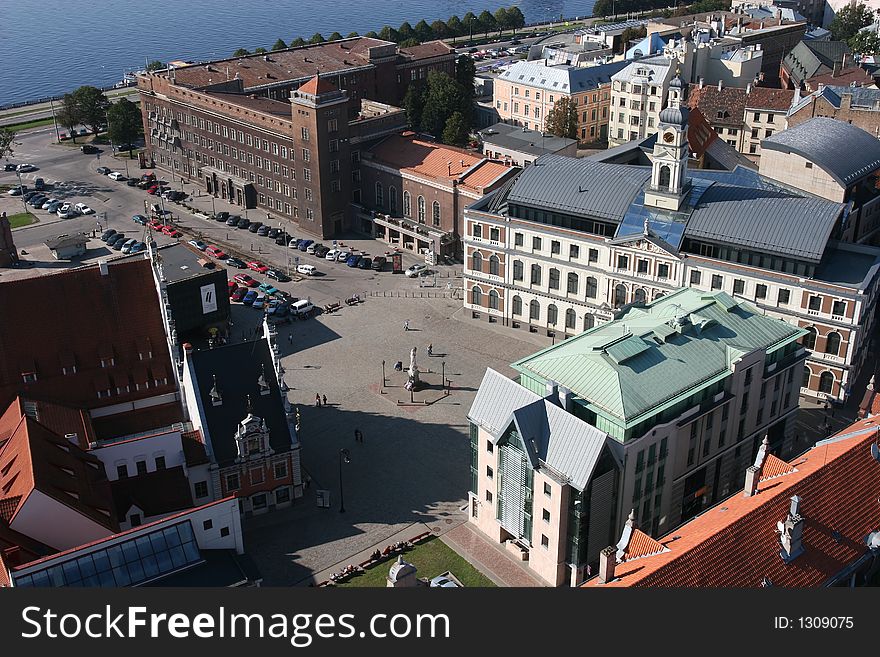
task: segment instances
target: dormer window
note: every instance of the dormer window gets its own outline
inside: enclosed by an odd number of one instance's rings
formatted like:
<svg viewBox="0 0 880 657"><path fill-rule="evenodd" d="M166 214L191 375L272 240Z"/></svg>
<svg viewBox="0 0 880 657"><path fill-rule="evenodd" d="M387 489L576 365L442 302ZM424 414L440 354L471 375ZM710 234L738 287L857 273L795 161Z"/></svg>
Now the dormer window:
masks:
<svg viewBox="0 0 880 657"><path fill-rule="evenodd" d="M37 376L35 372L26 372L22 373L23 383L33 383L37 381Z"/></svg>
<svg viewBox="0 0 880 657"><path fill-rule="evenodd" d="M210 391L209 396L213 407L214 406L222 406L222 396L218 387L216 375L213 375L213 386Z"/></svg>
<svg viewBox="0 0 880 657"><path fill-rule="evenodd" d="M152 352L148 350L147 351L143 351L139 352L139 358L141 361L146 360L148 360L152 358Z"/></svg>
<svg viewBox="0 0 880 657"><path fill-rule="evenodd" d="M247 451L248 455L258 454L261 450L260 439L256 437L248 438L247 445Z"/></svg>
<svg viewBox="0 0 880 657"><path fill-rule="evenodd" d="M75 374L76 372L76 366L74 365L68 365L70 366L66 366L62 367L62 374L64 375L68 375Z"/></svg>
<svg viewBox="0 0 880 657"><path fill-rule="evenodd" d="M111 367L115 365L115 359L112 357L102 357L100 360L101 367L106 368Z"/></svg>
<svg viewBox="0 0 880 657"><path fill-rule="evenodd" d="M265 396L270 394L270 389L265 373L265 365L263 365L261 373L257 381L261 396Z"/></svg>

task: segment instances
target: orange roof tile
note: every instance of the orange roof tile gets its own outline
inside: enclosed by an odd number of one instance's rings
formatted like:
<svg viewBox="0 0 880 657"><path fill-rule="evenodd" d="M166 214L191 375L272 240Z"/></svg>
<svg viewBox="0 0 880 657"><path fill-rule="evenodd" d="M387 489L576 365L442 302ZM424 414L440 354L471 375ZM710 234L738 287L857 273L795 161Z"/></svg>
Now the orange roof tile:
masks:
<svg viewBox="0 0 880 657"><path fill-rule="evenodd" d="M484 158L468 151L441 144L418 140L412 132L388 137L371 149L373 159L400 170L451 184L451 180L458 180Z"/></svg>
<svg viewBox="0 0 880 657"><path fill-rule="evenodd" d="M794 472L795 468L790 464L780 459L772 454L768 454L761 469L760 482L776 477Z"/></svg>
<svg viewBox="0 0 880 657"><path fill-rule="evenodd" d="M337 87L326 78L322 78L318 75L316 75L298 89L300 92L312 95L318 95L338 91Z"/></svg>
<svg viewBox="0 0 880 657"><path fill-rule="evenodd" d="M815 587L821 585L866 553L865 536L877 530L877 492L880 488L880 464L872 457L869 447L879 438L877 419L867 419L855 423L827 441L814 447L795 461L796 469L759 484L757 495L745 497L739 492L658 540L668 551L640 558L636 564L617 564L614 581L601 585L595 577L584 586L693 587L760 587L765 577L777 587ZM787 564L781 557L776 523L787 518L791 495L801 497L801 514L805 519L803 538L805 552Z"/></svg>
<svg viewBox="0 0 880 657"><path fill-rule="evenodd" d="M665 546L660 543L639 529L634 529L628 545L624 552L624 561L629 561L643 557L654 555L666 550Z"/></svg>
<svg viewBox="0 0 880 657"><path fill-rule="evenodd" d="M483 162L464 174L460 183L462 187L475 191L482 194L485 189L502 178L512 173L515 169L500 162L490 161L483 161Z"/></svg>

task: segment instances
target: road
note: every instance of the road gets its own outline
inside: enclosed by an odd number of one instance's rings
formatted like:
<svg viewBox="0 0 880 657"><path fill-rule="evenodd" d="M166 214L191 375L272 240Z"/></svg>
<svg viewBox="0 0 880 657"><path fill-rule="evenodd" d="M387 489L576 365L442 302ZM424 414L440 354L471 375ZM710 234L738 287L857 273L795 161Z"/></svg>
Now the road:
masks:
<svg viewBox="0 0 880 657"><path fill-rule="evenodd" d="M10 125L50 118L52 117L52 111L50 103L40 103L24 107L12 108L0 111L0 127ZM138 98L137 92L131 88L107 92L107 97L114 102L126 97L131 102L136 102ZM60 101L55 101L55 107L57 112Z"/></svg>

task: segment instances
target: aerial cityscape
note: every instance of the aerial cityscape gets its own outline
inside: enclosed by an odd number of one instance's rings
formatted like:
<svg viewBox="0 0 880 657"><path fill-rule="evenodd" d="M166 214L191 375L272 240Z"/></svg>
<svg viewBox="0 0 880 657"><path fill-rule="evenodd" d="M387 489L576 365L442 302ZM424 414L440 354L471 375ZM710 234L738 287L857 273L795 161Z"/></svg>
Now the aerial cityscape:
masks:
<svg viewBox="0 0 880 657"><path fill-rule="evenodd" d="M200 38L196 3L182 37L157 46L148 38L104 59L88 48L73 56L67 73L0 72L0 588L92 587L577 588L789 588L880 586L880 391L877 387L880 286L880 0L740 0L469 3L456 2L376 4L345 17L306 1L298 24L286 6L244 31L210 26Z"/></svg>

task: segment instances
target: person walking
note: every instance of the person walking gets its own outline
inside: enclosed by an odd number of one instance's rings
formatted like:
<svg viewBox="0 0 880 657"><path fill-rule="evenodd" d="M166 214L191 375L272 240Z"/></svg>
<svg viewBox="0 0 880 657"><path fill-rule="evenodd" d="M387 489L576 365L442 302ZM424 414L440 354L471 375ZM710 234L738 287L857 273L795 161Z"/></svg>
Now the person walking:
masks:
<svg viewBox="0 0 880 657"><path fill-rule="evenodd" d="M321 399L320 394L316 393L315 402L315 406L319 408L321 407Z"/></svg>
<svg viewBox="0 0 880 657"><path fill-rule="evenodd" d="M327 406L327 399L326 395L322 395L322 404L323 406Z"/></svg>
<svg viewBox="0 0 880 657"><path fill-rule="evenodd" d="M359 429L355 429L354 432L355 441L358 442L363 443L363 437L362 433Z"/></svg>
<svg viewBox="0 0 880 657"><path fill-rule="evenodd" d="M427 352L428 356L432 356L432 354L433 346L430 342L427 348Z"/></svg>
<svg viewBox="0 0 880 657"><path fill-rule="evenodd" d="M405 320L404 325L404 329L405 331L409 331L409 320Z"/></svg>
<svg viewBox="0 0 880 657"><path fill-rule="evenodd" d="M288 341L292 346L293 340L293 335L294 334L290 333L288 335Z"/></svg>

